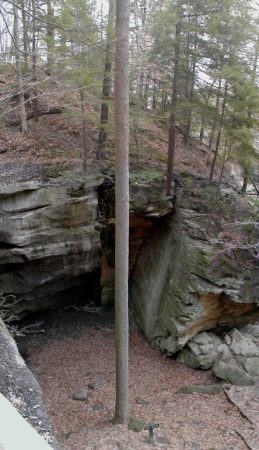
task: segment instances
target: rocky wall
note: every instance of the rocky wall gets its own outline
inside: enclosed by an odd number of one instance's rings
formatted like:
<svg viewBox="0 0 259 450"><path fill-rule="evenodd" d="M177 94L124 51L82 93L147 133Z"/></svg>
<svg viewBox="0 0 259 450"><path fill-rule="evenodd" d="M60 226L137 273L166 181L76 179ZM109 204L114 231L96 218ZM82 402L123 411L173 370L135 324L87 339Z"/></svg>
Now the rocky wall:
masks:
<svg viewBox="0 0 259 450"><path fill-rule="evenodd" d="M225 187L219 188L203 180L187 177L179 180L174 212L159 224L153 234L147 239L140 252L130 282L130 297L139 325L150 340L154 341L161 350L169 355L176 353L194 336L201 331L213 329L217 327L228 328L259 320L259 267L257 254L252 254L259 240L259 233L256 225L239 232L225 232L225 224L249 219L247 215L256 211L243 211L239 204L239 196L232 190Z"/></svg>
<svg viewBox="0 0 259 450"><path fill-rule="evenodd" d="M98 211L98 202L97 187L100 183L100 178L92 176L85 180L74 174L69 176L63 176L46 182L40 181L31 181L1 185L0 190L0 291L2 295L13 294L18 301L13 309L18 318L26 312L55 306L64 300L64 294L67 290L77 286L85 286L86 295L93 280L88 276L101 267L100 234L96 227Z"/></svg>

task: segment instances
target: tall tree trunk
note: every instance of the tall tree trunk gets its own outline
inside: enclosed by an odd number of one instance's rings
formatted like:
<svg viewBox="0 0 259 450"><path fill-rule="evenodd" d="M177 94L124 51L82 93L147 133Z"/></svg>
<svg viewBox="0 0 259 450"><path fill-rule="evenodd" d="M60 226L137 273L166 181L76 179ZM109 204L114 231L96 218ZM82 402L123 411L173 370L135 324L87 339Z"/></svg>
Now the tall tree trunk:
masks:
<svg viewBox="0 0 259 450"><path fill-rule="evenodd" d="M199 137L199 141L202 143L203 143L204 135L204 120L202 117L202 121L200 129Z"/></svg>
<svg viewBox="0 0 259 450"><path fill-rule="evenodd" d="M171 107L171 112L169 120L169 138L168 151L167 170L166 193L169 197L171 194L172 174L174 161L175 148L176 140L176 113L178 90L179 63L180 51L180 47L181 25L180 19L176 26L175 36L174 71Z"/></svg>
<svg viewBox="0 0 259 450"><path fill-rule="evenodd" d="M203 142L204 136L205 121L205 117L203 113L202 114L201 121L201 125L199 138L200 142ZM215 81L214 79L211 84L207 94L207 99L205 96L206 101L205 102L206 108L209 104L209 103L212 93L212 91Z"/></svg>
<svg viewBox="0 0 259 450"><path fill-rule="evenodd" d="M222 181L223 176L225 167L225 164L227 160L228 141L228 138L226 138L225 143L223 158L223 160L221 170L219 181L218 185L219 184L220 185Z"/></svg>
<svg viewBox="0 0 259 450"><path fill-rule="evenodd" d="M129 79L129 0L116 0L116 41L115 64L115 151L116 155L115 164L115 218L116 222L115 241L115 300L116 348L116 401L114 423L127 423L129 418L128 389L129 391L128 372L128 268L129 246Z"/></svg>
<svg viewBox="0 0 259 450"><path fill-rule="evenodd" d="M17 78L19 93L18 97L19 99L20 112L21 122L21 129L22 133L28 133L25 105L23 80L21 66L20 43L19 30L18 11L18 7L16 2L13 3L14 23L14 36L15 54L16 70L17 74Z"/></svg>
<svg viewBox="0 0 259 450"><path fill-rule="evenodd" d="M82 129L81 127L82 133L82 138L81 136L82 142L82 171L84 175L86 174L87 162L87 144L86 127L85 108L85 94L84 87L80 86L79 90L80 96L81 109L82 117Z"/></svg>
<svg viewBox="0 0 259 450"><path fill-rule="evenodd" d="M55 44L54 35L54 29L55 31L54 22L54 11L52 7L51 0L47 0L47 22L48 20L47 27L47 68L46 72L48 76L49 76L53 75L53 71L54 51Z"/></svg>
<svg viewBox="0 0 259 450"><path fill-rule="evenodd" d="M32 0L32 11L33 15L32 20L32 65L33 83L36 85L37 79L36 65L37 61L36 48L36 6L35 1L37 0ZM35 87L34 85L33 92L33 119L36 123L39 120L38 105L37 91L36 86Z"/></svg>
<svg viewBox="0 0 259 450"><path fill-rule="evenodd" d="M22 0L21 3L22 20L23 28L23 58L24 56L23 71L26 73L28 70L28 54L29 44L28 33L27 28L28 28L27 24L27 20L25 10L24 0Z"/></svg>
<svg viewBox="0 0 259 450"><path fill-rule="evenodd" d="M216 146L214 156L211 167L210 176L210 181L212 181L215 167L215 165L218 154L220 143L222 130L223 126L226 103L226 99L228 86L227 80L225 83L224 96L223 101L221 114L219 128L217 138Z"/></svg>
<svg viewBox="0 0 259 450"><path fill-rule="evenodd" d="M155 110L157 106L157 81L155 77L153 81L152 98L152 110Z"/></svg>
<svg viewBox="0 0 259 450"><path fill-rule="evenodd" d="M255 52L253 64L252 77L252 81L255 85L256 83L256 74L258 62L259 42L259 36L255 44ZM244 167L243 178L243 184L241 190L242 193L246 193L248 185L249 177L250 175L248 167ZM249 109L248 114L248 118L251 118L252 113L251 112Z"/></svg>
<svg viewBox="0 0 259 450"><path fill-rule="evenodd" d="M248 183L249 177L249 173L246 167L244 169L243 180L243 184L241 189L241 193L245 194L247 190Z"/></svg>
<svg viewBox="0 0 259 450"><path fill-rule="evenodd" d="M113 52L113 40L114 36L113 29L114 25L115 9L115 0L109 0L109 7L106 42L105 62L103 83L102 94L102 99L100 121L100 127L99 131L98 142L97 159L103 159L104 155L103 153L106 143L108 133L107 131L107 127L109 116L109 108L108 104L109 98L111 91L111 85L112 81L111 76L112 72Z"/></svg>
<svg viewBox="0 0 259 450"><path fill-rule="evenodd" d="M143 107L146 109L148 106L149 95L150 87L150 81L151 77L149 71L146 76L146 78L144 86L143 104Z"/></svg>
<svg viewBox="0 0 259 450"><path fill-rule="evenodd" d="M256 82L256 75L258 62L259 52L259 35L255 44L255 52L253 65L252 80L255 85Z"/></svg>
<svg viewBox="0 0 259 450"><path fill-rule="evenodd" d="M188 145L190 134L192 118L191 104L193 100L194 94L195 79L196 73L197 57L196 53L198 41L198 37L197 32L195 32L194 43L194 49L193 47L194 53L192 65L191 79L190 88L188 95L188 101L187 120L186 129L184 138L185 142L185 145ZM197 27L197 15L196 18L195 24Z"/></svg>
<svg viewBox="0 0 259 450"><path fill-rule="evenodd" d="M185 108L184 115L185 123L183 124L184 134L183 141L186 146L188 142L187 131L188 116L189 102L190 81L190 39L190 30L191 16L189 12L188 17L188 23L187 28L188 26L187 32L186 47L185 51L186 57L186 66L185 70L186 70L185 91Z"/></svg>
<svg viewBox="0 0 259 450"><path fill-rule="evenodd" d="M215 133L217 128L217 117L214 121L211 132L209 143L209 151L211 152L214 142ZM222 79L220 75L216 99L216 114L220 113L219 112L219 106L221 91L221 89Z"/></svg>
<svg viewBox="0 0 259 450"><path fill-rule="evenodd" d="M141 42L141 40L145 34L146 19L147 9L147 0L144 0L140 2L140 13L141 27L140 40L137 32L136 35L138 52L143 52L143 44L142 42L140 46L139 44L139 39ZM143 65L143 59L141 56L140 65L140 71L138 87L138 96L141 103L145 100L145 69ZM135 24L137 30L139 27L138 22L138 18L135 14ZM137 0L135 0L135 9L137 12L138 8L138 4Z"/></svg>

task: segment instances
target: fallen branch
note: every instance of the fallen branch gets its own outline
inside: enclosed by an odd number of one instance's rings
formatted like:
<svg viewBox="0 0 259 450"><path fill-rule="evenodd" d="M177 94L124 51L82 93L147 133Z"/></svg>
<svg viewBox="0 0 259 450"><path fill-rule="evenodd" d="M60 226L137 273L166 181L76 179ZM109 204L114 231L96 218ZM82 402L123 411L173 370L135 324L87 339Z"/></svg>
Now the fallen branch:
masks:
<svg viewBox="0 0 259 450"><path fill-rule="evenodd" d="M19 329L19 332L23 334L43 333L45 333L45 330L43 329L39 329L39 328L43 323L44 325L44 321L40 321L30 325L25 326Z"/></svg>
<svg viewBox="0 0 259 450"><path fill-rule="evenodd" d="M38 114L38 116L40 116L52 114L60 114L65 111L65 108L50 106L50 107L39 109ZM20 117L14 116L16 117L7 118L6 121L6 125L9 126L18 126L21 124L21 120ZM33 111L30 111L26 113L26 117L28 121L34 117L34 115Z"/></svg>
<svg viewBox="0 0 259 450"><path fill-rule="evenodd" d="M94 313L101 314L102 312L102 308L98 307L87 306L81 306L69 305L64 307L65 311L66 310L70 308L75 310L76 311L82 311L90 313Z"/></svg>

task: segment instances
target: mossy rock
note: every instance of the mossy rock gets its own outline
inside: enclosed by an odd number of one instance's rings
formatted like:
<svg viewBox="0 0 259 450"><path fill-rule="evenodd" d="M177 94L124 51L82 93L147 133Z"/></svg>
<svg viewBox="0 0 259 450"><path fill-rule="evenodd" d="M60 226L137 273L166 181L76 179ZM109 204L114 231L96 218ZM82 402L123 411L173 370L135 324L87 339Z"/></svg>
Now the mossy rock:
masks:
<svg viewBox="0 0 259 450"><path fill-rule="evenodd" d="M135 432L138 432L142 431L147 424L147 423L141 420L131 416L129 420L128 427L131 430Z"/></svg>
<svg viewBox="0 0 259 450"><path fill-rule="evenodd" d="M222 391L222 389L220 385L188 385L190 386L185 386L179 389L177 392L178 393L192 394L195 393L205 394L214 395L220 394Z"/></svg>

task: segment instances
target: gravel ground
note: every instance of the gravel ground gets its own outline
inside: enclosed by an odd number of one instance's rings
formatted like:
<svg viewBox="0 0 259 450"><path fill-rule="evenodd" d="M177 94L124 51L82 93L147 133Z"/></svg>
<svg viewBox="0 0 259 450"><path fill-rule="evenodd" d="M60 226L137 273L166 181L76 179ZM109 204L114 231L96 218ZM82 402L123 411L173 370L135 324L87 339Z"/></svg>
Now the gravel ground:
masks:
<svg viewBox="0 0 259 450"><path fill-rule="evenodd" d="M44 334L30 335L20 340L20 346L27 356L27 362L41 384L48 413L53 423L55 435L62 449L71 450L91 449L102 450L143 450L153 448L180 450L244 450L248 448L237 431L242 430L247 433L251 432L251 425L229 401L223 392L217 395L176 393L180 387L192 384L212 384L216 382L209 372L193 370L161 355L157 349L151 347L134 324L131 325L130 340L130 414L146 423L155 422L161 424L155 431L155 444L147 444L147 431L135 432L124 426L112 426L110 421L113 415L115 399L115 379L114 328L112 311L104 312L75 311L70 310L44 315ZM87 401L74 400L73 395L80 387L86 395ZM89 385L93 384L94 390Z"/></svg>

